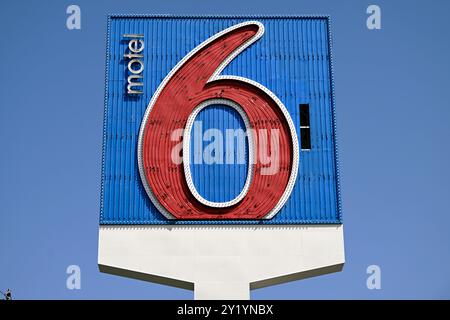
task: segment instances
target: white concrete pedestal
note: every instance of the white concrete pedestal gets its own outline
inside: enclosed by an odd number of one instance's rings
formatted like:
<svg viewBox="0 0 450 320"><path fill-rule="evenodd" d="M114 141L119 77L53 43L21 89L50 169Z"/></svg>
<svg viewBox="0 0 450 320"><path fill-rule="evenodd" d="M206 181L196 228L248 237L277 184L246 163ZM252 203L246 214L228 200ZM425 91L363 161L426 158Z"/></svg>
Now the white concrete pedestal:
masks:
<svg viewBox="0 0 450 320"><path fill-rule="evenodd" d="M194 290L195 299L250 299L250 290L267 286L342 270L345 259L344 254L343 225L273 225L269 226L233 225L159 226L147 225L145 226L100 226L98 263L100 271L113 274Z"/></svg>

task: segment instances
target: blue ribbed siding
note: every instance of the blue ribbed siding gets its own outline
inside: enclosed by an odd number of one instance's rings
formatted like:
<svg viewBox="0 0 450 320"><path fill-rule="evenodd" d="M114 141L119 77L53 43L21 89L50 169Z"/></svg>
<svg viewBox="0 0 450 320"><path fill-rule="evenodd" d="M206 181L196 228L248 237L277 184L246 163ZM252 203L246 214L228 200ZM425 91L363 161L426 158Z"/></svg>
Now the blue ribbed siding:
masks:
<svg viewBox="0 0 450 320"><path fill-rule="evenodd" d="M294 224L341 223L337 176L330 52L329 23L327 18L311 17L161 17L110 17L109 24L106 83L104 149L100 224L168 224L205 223L219 224L223 223ZM199 44L216 33L232 25L249 20L257 20L265 25L265 33L261 38L232 61L221 74L242 76L257 81L274 92L287 108L300 135L299 103L310 103L311 151L301 151L297 181L289 199L283 208L273 219L264 221L212 221L204 222L181 221L175 222L166 220L153 205L146 194L141 182L137 165L137 141L141 120L151 98L161 81L184 56ZM126 33L141 33L145 35L145 49L144 94L136 99L125 96L126 68L123 58L128 43L120 37ZM195 182L202 195L217 201L227 200L239 192L246 175L246 164L227 172L224 167L214 169L236 179L235 183L223 184L216 189L213 183L201 185L202 172L207 169L192 168ZM239 121L237 114L225 118L223 109L209 110L207 117L214 119L224 129L238 125ZM214 179L218 184L220 179Z"/></svg>
<svg viewBox="0 0 450 320"><path fill-rule="evenodd" d="M246 180L248 166L246 160L248 156L248 147L247 140L245 137L243 148L239 148L237 138L234 138L233 149L227 147L226 141L227 129L240 130L245 135L245 125L243 120L237 111L228 106L222 105L211 105L202 110L196 117L196 123L202 130L200 135L191 133L190 164L191 172L194 184L199 194L204 198L210 201L217 202L222 202L229 201L237 197L243 188ZM215 145L214 152L208 152L207 146ZM208 138L207 133L211 133L210 139L206 140L203 138ZM202 141L197 141L199 135ZM201 148L194 147L201 144ZM210 131L215 129L215 133ZM208 156L212 154L212 159ZM221 141L216 142L216 139Z"/></svg>

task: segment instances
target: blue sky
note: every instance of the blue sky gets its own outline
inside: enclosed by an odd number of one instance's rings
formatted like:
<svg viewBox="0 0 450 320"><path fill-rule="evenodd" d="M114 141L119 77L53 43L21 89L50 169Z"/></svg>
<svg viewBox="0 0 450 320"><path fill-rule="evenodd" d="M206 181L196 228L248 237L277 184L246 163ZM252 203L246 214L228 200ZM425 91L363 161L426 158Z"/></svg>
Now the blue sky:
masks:
<svg viewBox="0 0 450 320"><path fill-rule="evenodd" d="M449 1L291 1L174 1L169 2L151 1L16 1L0 3L0 23L2 35L0 95L0 290L11 288L16 299L110 299L132 298L141 299L191 299L193 292L104 274L98 272L97 257L104 82L106 13L236 14L329 14L332 18L334 73L347 263L343 272L252 291L253 299L357 298L366 299L450 298L450 235L448 226L450 222L450 153L447 139L450 135L450 105L447 94L450 83L450 51L448 17ZM81 6L82 30L69 31L66 27L66 7L72 3ZM374 31L366 29L366 9L369 4L380 5L382 13L382 29ZM66 267L72 264L81 266L81 290L67 290L66 285ZM382 272L382 290L368 290L366 268L373 264L379 265Z"/></svg>

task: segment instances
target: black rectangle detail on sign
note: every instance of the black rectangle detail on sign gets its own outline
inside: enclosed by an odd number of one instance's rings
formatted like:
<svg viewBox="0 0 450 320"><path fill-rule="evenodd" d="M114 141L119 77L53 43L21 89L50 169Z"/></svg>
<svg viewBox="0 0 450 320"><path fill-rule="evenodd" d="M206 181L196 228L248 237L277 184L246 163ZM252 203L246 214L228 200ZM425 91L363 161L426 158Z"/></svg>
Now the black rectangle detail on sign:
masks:
<svg viewBox="0 0 450 320"><path fill-rule="evenodd" d="M300 126L303 127L309 127L310 125L310 117L309 108L309 104L300 104Z"/></svg>
<svg viewBox="0 0 450 320"><path fill-rule="evenodd" d="M310 128L301 128L301 149L304 150L310 150L311 148L311 139Z"/></svg>

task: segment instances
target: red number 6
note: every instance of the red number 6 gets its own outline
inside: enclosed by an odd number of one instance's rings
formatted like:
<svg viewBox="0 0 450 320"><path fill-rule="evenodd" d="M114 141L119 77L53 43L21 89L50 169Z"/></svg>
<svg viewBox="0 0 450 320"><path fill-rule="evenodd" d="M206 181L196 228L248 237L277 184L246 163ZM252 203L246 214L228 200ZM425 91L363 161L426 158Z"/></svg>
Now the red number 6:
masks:
<svg viewBox="0 0 450 320"><path fill-rule="evenodd" d="M299 160L297 135L290 115L280 100L265 87L251 80L235 76L219 76L226 65L240 53L263 35L264 27L260 22L250 21L235 25L216 34L198 46L179 62L166 77L155 92L144 115L139 133L138 148L138 165L142 182L149 197L161 213L169 219L269 219L279 211L288 199L296 180ZM245 185L240 195L231 201L224 203L216 203L205 200L197 193L191 179L188 160L190 127L195 116L205 106L214 103L226 104L238 110L252 130L249 136L249 152L254 161L248 165L249 171ZM263 140L259 129L278 132L279 150L270 150L277 153L278 166L279 170L270 174L264 173L264 165L258 158L258 141ZM171 152L177 142L171 140L171 133L181 127L185 128L183 164L177 164L172 161Z"/></svg>

